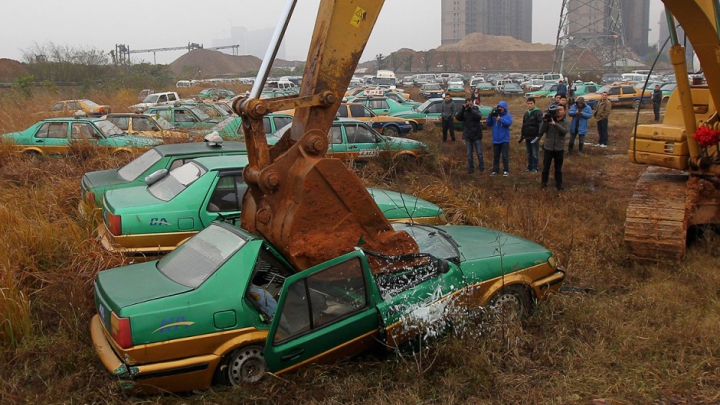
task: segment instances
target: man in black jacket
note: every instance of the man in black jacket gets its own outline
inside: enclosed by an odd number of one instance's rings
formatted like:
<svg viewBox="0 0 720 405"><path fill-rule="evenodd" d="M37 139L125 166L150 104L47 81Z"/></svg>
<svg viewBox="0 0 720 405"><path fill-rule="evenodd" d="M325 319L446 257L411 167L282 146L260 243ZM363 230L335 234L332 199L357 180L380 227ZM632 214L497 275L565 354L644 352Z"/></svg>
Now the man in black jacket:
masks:
<svg viewBox="0 0 720 405"><path fill-rule="evenodd" d="M520 143L524 140L526 148L528 164L526 170L530 172L538 172L539 150L539 142L532 142L535 138L539 136L539 129L542 122L543 113L535 105L535 99L531 97L526 100L526 105L528 109L524 115L522 123Z"/></svg>
<svg viewBox="0 0 720 405"><path fill-rule="evenodd" d="M662 92L659 85L655 85L655 87L652 95L652 99L654 115L654 121L659 123L660 117L660 108L662 100Z"/></svg>
<svg viewBox="0 0 720 405"><path fill-rule="evenodd" d="M478 106L474 104L472 98L467 98L465 103L460 111L456 114L455 118L464 123L462 139L465 139L468 157L468 173L472 174L474 171L474 165L473 148L478 158L478 168L481 173L485 169L482 151L482 138L483 134L482 121L482 115Z"/></svg>
<svg viewBox="0 0 720 405"><path fill-rule="evenodd" d="M565 136L569 131L570 126L565 116L566 108L563 104L557 105L557 110L554 117L549 117L543 120L540 129L540 135L547 134L543 147L544 151L544 163L541 180L541 187L546 189L549 177L550 166L554 160L554 172L555 182L557 190L563 190L562 175L562 167L564 158L565 142Z"/></svg>

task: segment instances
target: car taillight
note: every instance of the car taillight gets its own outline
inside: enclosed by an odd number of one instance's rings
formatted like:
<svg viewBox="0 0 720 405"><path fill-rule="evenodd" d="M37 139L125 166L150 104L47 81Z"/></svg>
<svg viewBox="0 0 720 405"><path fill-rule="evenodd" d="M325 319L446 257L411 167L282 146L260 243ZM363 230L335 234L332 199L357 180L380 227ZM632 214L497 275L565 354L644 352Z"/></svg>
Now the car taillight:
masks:
<svg viewBox="0 0 720 405"><path fill-rule="evenodd" d="M130 320L129 318L120 318L113 312L111 312L111 336L120 347L125 348L129 348L133 346L131 329Z"/></svg>
<svg viewBox="0 0 720 405"><path fill-rule="evenodd" d="M106 219L106 224L109 230L112 234L117 236L122 234L122 223L121 216L115 215L111 212L107 212Z"/></svg>
<svg viewBox="0 0 720 405"><path fill-rule="evenodd" d="M93 192L85 191L83 196L85 202L88 207L94 208L95 206L95 196Z"/></svg>

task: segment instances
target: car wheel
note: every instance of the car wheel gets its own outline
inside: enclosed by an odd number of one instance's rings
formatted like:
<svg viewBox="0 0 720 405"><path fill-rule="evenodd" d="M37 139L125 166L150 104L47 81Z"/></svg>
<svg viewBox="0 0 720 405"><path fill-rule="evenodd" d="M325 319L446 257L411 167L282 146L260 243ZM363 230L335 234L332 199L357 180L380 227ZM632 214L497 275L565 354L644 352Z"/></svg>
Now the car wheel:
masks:
<svg viewBox="0 0 720 405"><path fill-rule="evenodd" d="M24 155L28 157L30 160L35 161L39 160L41 157L41 153L35 150L28 150L24 152Z"/></svg>
<svg viewBox="0 0 720 405"><path fill-rule="evenodd" d="M531 307L531 300L530 295L526 287L519 285L511 285L503 288L494 295L490 300L488 305L492 314L504 320L513 320L523 318L529 314Z"/></svg>
<svg viewBox="0 0 720 405"><path fill-rule="evenodd" d="M219 383L227 385L236 386L246 383L253 383L259 381L264 375L267 368L264 360L263 351L263 347L254 345L237 349L233 351L227 356L221 364L216 373L216 379Z"/></svg>
<svg viewBox="0 0 720 405"><path fill-rule="evenodd" d="M635 109L639 109L641 105L641 104L640 100L634 100L632 104L632 108Z"/></svg>
<svg viewBox="0 0 720 405"><path fill-rule="evenodd" d="M412 121L411 120L410 124L412 127L412 132L417 132L419 130L418 125L416 122Z"/></svg>
<svg viewBox="0 0 720 405"><path fill-rule="evenodd" d="M397 127L393 126L388 126L383 129L383 135L391 137L397 137L399 136L399 132Z"/></svg>

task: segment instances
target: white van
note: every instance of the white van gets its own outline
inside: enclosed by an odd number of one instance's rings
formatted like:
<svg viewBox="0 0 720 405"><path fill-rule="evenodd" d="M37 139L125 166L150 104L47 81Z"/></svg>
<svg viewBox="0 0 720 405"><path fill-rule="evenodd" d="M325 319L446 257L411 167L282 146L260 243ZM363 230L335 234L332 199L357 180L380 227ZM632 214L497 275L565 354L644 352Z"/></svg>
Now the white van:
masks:
<svg viewBox="0 0 720 405"><path fill-rule="evenodd" d="M543 81L547 82L551 82L554 84L556 84L561 80L565 81L565 77L561 74L551 73L546 73L542 75L542 77Z"/></svg>
<svg viewBox="0 0 720 405"><path fill-rule="evenodd" d="M394 86L396 85L396 77L393 71L387 70L378 70L373 80L373 84L381 85Z"/></svg>
<svg viewBox="0 0 720 405"><path fill-rule="evenodd" d="M176 82L176 88L188 88L192 86L192 85L191 81L187 80L180 80Z"/></svg>
<svg viewBox="0 0 720 405"><path fill-rule="evenodd" d="M620 76L622 76L622 80L625 81L635 83L639 83L643 82L647 79L647 75L643 74L633 73L625 73Z"/></svg>

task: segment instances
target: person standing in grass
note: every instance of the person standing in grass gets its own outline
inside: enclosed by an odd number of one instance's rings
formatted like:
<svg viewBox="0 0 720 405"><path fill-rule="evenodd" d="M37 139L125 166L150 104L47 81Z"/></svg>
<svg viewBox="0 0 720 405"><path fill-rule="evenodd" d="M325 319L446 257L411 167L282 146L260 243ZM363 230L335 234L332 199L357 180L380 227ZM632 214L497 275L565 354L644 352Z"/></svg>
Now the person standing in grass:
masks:
<svg viewBox="0 0 720 405"><path fill-rule="evenodd" d="M655 85L654 92L653 90L652 98L654 117L654 122L659 122L660 118L660 109L662 101L662 92L659 85Z"/></svg>
<svg viewBox="0 0 720 405"><path fill-rule="evenodd" d="M446 94L444 98L444 102L441 103L442 136L442 142L447 142L448 129L453 143L455 141L454 122L454 118L457 113L458 112L454 103L452 100L451 96Z"/></svg>
<svg viewBox="0 0 720 405"><path fill-rule="evenodd" d="M540 137L547 135L543 146L544 154L543 168L541 178L541 187L546 189L549 178L550 165L554 162L554 177L557 190L563 190L562 171L562 167L564 158L565 142L565 136L569 130L569 124L566 119L566 107L560 103L556 108L555 118L548 117L543 119L543 122L540 127Z"/></svg>
<svg viewBox="0 0 720 405"><path fill-rule="evenodd" d="M455 118L464 123L463 130L462 139L465 140L468 157L468 173L471 174L474 172L474 153L477 155L479 172L483 172L485 168L482 152L482 139L483 135L482 120L482 114L472 98L467 98L465 104L457 114Z"/></svg>
<svg viewBox="0 0 720 405"><path fill-rule="evenodd" d="M580 96L569 110L568 114L572 119L570 126L570 137L568 150L568 154L572 154L576 136L578 139L578 151L581 155L584 145L584 141L588 128L588 120L593 116L592 108L586 104L584 98Z"/></svg>
<svg viewBox="0 0 720 405"><path fill-rule="evenodd" d="M499 161L501 154L503 161L503 175L507 177L509 174L509 155L510 127L513 123L513 119L508 110L507 102L501 100L486 119L486 124L492 131L493 155L493 170L491 175L495 175L499 173Z"/></svg>
<svg viewBox="0 0 720 405"><path fill-rule="evenodd" d="M533 142L539 135L539 129L542 122L543 112L536 107L534 97L529 97L526 101L526 105L528 109L523 116L520 143L525 142L528 163L525 171L534 172L538 172L539 152L539 142Z"/></svg>
<svg viewBox="0 0 720 405"><path fill-rule="evenodd" d="M608 119L611 112L611 103L608 99L608 92L603 92L594 112L594 116L597 121L597 126L599 137L598 146L603 147L607 147L608 139Z"/></svg>

